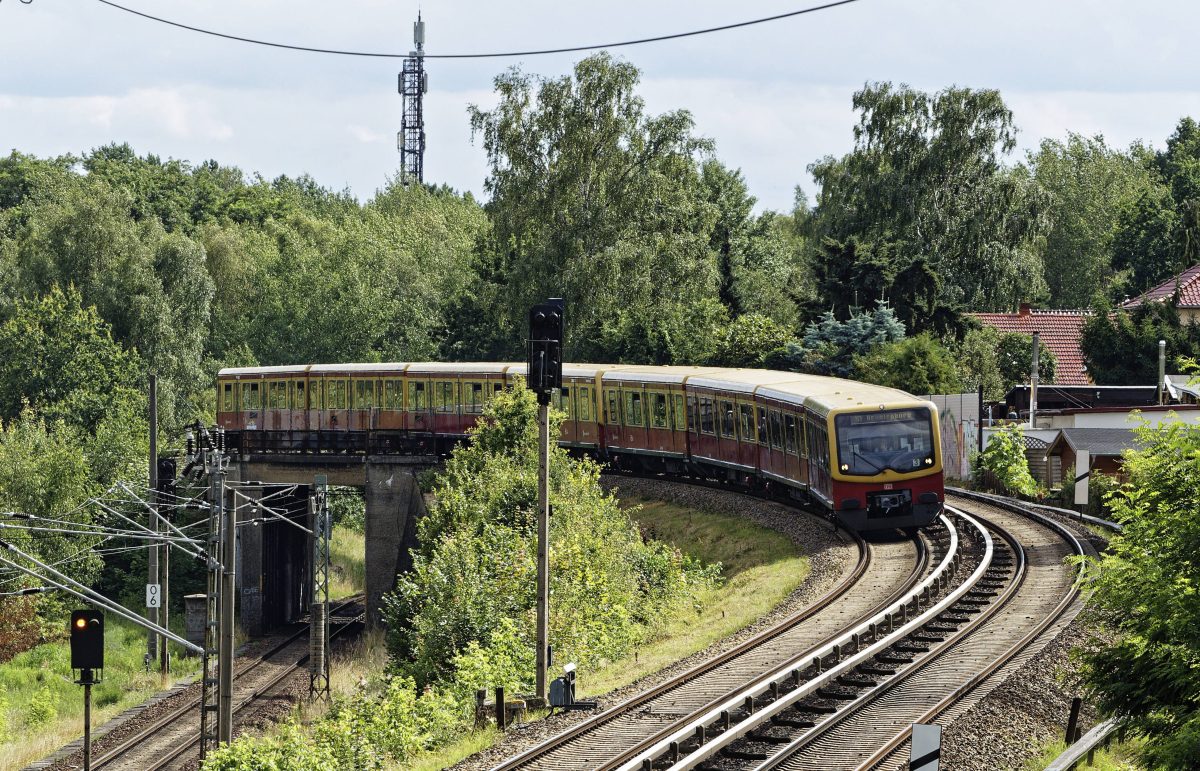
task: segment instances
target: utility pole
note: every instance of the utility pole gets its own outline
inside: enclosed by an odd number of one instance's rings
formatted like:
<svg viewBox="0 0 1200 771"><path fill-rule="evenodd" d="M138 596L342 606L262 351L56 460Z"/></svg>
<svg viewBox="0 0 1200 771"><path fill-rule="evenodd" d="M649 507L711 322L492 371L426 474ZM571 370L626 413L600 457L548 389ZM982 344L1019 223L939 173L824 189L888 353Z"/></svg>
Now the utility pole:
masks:
<svg viewBox="0 0 1200 771"><path fill-rule="evenodd" d="M313 539L313 593L311 598L309 671L310 675L309 697L330 699L329 588L331 520L329 505L327 475L315 475L310 502L311 535Z"/></svg>
<svg viewBox="0 0 1200 771"><path fill-rule="evenodd" d="M220 511L222 515L222 547L221 551L222 579L220 606L218 669L219 674L218 695L218 742L228 744L232 739L234 632L234 611L236 594L235 583L236 519L236 506L226 504L226 473L223 454L219 451L216 455L218 464L217 479Z"/></svg>
<svg viewBox="0 0 1200 771"><path fill-rule="evenodd" d="M1029 428L1032 429L1036 428L1035 417L1037 406L1037 402L1039 378L1039 332L1034 331L1032 335L1032 352L1031 383L1029 417Z"/></svg>
<svg viewBox="0 0 1200 771"><path fill-rule="evenodd" d="M397 137L398 150L401 154L401 171L405 184L423 183L423 159L425 148L425 136L423 116L423 96L428 90L428 80L424 68L425 25L419 14L414 26L414 48L404 60L402 71L399 76L398 90L402 97L402 128Z"/></svg>
<svg viewBox="0 0 1200 771"><path fill-rule="evenodd" d="M160 529L157 510L157 492L158 480L157 457L157 376L153 372L149 376L149 507L148 528L157 533ZM159 565L160 547L152 545L148 549L147 597L151 594L148 587L159 587ZM146 663L148 670L158 657L158 635L151 630L147 635L147 646ZM160 621L160 607L153 607L148 605L146 612L147 621L164 626ZM161 593L155 590L154 595L159 598L161 608ZM165 652L166 645L165 639L162 646Z"/></svg>
<svg viewBox="0 0 1200 771"><path fill-rule="evenodd" d="M1158 340L1158 373L1157 396L1157 404L1161 406L1164 402L1165 366L1165 356L1166 340Z"/></svg>

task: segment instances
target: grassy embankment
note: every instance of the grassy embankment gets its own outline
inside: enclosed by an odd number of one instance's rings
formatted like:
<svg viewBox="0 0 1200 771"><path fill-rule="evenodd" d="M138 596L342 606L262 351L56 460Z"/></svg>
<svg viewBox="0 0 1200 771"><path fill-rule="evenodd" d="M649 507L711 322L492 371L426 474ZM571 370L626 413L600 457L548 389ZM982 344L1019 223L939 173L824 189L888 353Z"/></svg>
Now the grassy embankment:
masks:
<svg viewBox="0 0 1200 771"><path fill-rule="evenodd" d="M83 688L74 683L70 667L68 642L64 640L36 646L0 666L0 769L17 769L41 758L82 735ZM107 613L106 621L104 681L92 689L93 707L92 714L93 726L97 726L124 710L141 703L174 682L194 677L198 670L198 660L175 656L172 676L164 680L156 671L147 673L143 657L146 650L146 632Z"/></svg>
<svg viewBox="0 0 1200 771"><path fill-rule="evenodd" d="M1076 767L1076 771L1139 771L1144 767L1135 760L1141 742L1135 740L1121 744L1113 744L1109 748L1097 750L1091 764L1084 762ZM1044 768L1067 749L1066 743L1060 740L1044 745L1039 756L1025 763L1023 771L1037 771Z"/></svg>

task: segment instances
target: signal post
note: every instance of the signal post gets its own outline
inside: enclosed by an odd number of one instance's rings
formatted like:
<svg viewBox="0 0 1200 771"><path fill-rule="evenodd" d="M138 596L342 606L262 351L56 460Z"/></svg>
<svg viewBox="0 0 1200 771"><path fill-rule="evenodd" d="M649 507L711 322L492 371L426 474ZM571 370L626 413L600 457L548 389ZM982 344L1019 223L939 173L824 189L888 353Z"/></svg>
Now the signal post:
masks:
<svg viewBox="0 0 1200 771"><path fill-rule="evenodd" d="M548 635L549 595L549 566L548 562L550 506L549 499L549 407L553 390L562 386L563 303L562 299L552 298L547 302L536 305L530 310L528 377L527 386L536 393L539 406L539 491L537 542L536 675L535 693L538 698L545 699L547 694L547 672L550 656ZM497 715L503 711L503 704L497 704Z"/></svg>

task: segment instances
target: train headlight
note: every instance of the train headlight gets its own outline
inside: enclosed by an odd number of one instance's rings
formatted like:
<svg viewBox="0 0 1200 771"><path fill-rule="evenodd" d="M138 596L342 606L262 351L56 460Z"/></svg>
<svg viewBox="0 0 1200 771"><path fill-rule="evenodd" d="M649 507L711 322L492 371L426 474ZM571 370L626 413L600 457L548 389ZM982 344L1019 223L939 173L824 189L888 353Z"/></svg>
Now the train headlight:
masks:
<svg viewBox="0 0 1200 771"><path fill-rule="evenodd" d="M841 464L840 469L843 472L848 472L849 470L849 465L847 464Z"/></svg>
<svg viewBox="0 0 1200 771"><path fill-rule="evenodd" d="M932 465L934 460L930 457L926 457L928 458L925 458L925 464L928 465Z"/></svg>

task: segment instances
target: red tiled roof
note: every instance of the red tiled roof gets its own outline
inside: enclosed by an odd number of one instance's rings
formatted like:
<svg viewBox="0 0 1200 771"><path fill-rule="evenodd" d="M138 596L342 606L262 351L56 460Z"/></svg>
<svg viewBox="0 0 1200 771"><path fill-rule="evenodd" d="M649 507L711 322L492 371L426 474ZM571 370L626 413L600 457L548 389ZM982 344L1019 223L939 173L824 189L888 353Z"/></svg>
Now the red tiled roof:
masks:
<svg viewBox="0 0 1200 771"><path fill-rule="evenodd" d="M1178 289L1180 296L1178 307L1185 308L1200 308L1200 264L1197 264L1148 291L1122 304L1122 308L1131 309L1149 301L1160 301L1170 299Z"/></svg>
<svg viewBox="0 0 1200 771"><path fill-rule="evenodd" d="M1080 344L1083 325L1091 315L1090 311L1072 310L1032 310L1023 305L1020 313L977 313L971 314L986 325L1004 332L1019 332L1025 334L1040 333L1040 343L1052 352L1056 358L1055 383L1065 385L1087 385L1091 382L1085 368Z"/></svg>

